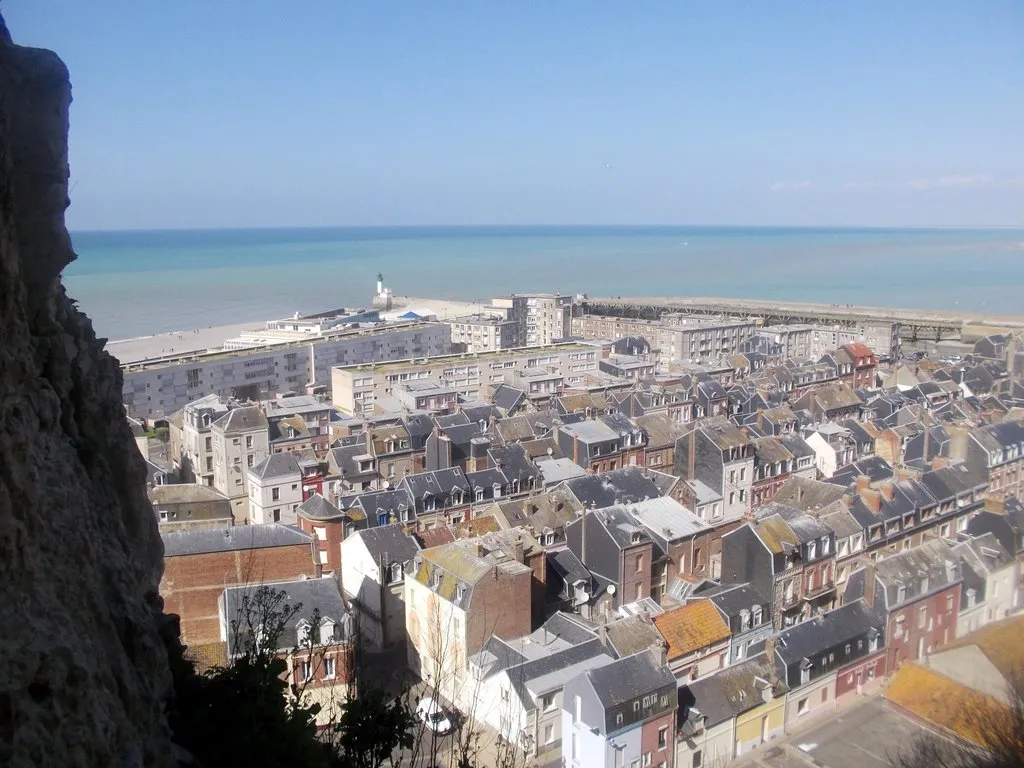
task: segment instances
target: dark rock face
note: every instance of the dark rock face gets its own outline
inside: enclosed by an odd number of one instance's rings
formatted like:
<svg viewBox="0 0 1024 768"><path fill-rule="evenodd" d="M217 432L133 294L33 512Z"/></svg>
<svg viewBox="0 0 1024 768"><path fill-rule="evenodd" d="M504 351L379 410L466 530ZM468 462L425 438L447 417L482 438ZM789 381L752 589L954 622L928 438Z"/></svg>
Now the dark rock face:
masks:
<svg viewBox="0 0 1024 768"><path fill-rule="evenodd" d="M162 569L162 547L145 489L145 468L122 413L120 369L60 284L60 270L75 257L64 222L68 190L67 132L71 92L67 69L53 52L14 46L0 17L0 766L133 766L170 764L173 751L164 711L171 688L166 646L160 635L163 619L157 588Z"/></svg>

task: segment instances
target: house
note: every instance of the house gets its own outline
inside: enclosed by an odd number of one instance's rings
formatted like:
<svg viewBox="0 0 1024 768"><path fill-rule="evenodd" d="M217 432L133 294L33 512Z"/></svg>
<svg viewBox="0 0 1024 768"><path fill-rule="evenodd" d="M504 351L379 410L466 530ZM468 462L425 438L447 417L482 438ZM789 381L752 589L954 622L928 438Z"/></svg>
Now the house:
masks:
<svg viewBox="0 0 1024 768"><path fill-rule="evenodd" d="M210 431L213 473L213 487L231 501L232 514L237 524L244 522L250 513L248 478L248 470L263 462L270 454L267 419L257 406L248 406L231 409L211 424Z"/></svg>
<svg viewBox="0 0 1024 768"><path fill-rule="evenodd" d="M675 474L686 480L699 480L723 498L723 524L740 519L750 509L752 484L754 477L754 446L747 434L723 418L704 422L677 442L675 453Z"/></svg>
<svg viewBox="0 0 1024 768"><path fill-rule="evenodd" d="M597 420L580 422L573 424L564 424L557 429L557 441L563 455L582 467L594 472L603 472L637 464L642 461L645 439L642 430L631 423L626 417L612 418L606 416Z"/></svg>
<svg viewBox="0 0 1024 768"><path fill-rule="evenodd" d="M237 404L222 400L217 394L211 394L187 404L180 412L180 427L171 426L171 459L178 469L183 482L200 484L210 487L214 486L214 465L212 425ZM174 426L178 419L172 416L171 422Z"/></svg>
<svg viewBox="0 0 1024 768"><path fill-rule="evenodd" d="M414 556L412 566L406 571L404 585L409 666L418 676L445 699L458 703L466 701L468 659L482 648L490 637L513 638L528 634L532 625L531 597L533 572L525 562L525 547L522 542L506 548L490 547L480 538L468 538L420 551Z"/></svg>
<svg viewBox="0 0 1024 768"><path fill-rule="evenodd" d="M603 592L611 596L610 607L613 611L624 604L650 596L652 580L653 541L647 531L633 516L626 506L615 505L601 509L590 510L566 525L567 548L593 576L598 591L591 593L595 598Z"/></svg>
<svg viewBox="0 0 1024 768"><path fill-rule="evenodd" d="M675 464L675 447L678 440L690 431L687 427L672 419L667 412L655 412L634 418L635 422L643 431L647 437L646 451L643 465L655 469L671 472Z"/></svg>
<svg viewBox="0 0 1024 768"><path fill-rule="evenodd" d="M961 559L963 579L957 627L957 637L962 637L988 624L1008 617L1021 608L1021 564L1003 548L992 533L967 539L953 546L953 553Z"/></svg>
<svg viewBox="0 0 1024 768"><path fill-rule="evenodd" d="M406 476L397 487L406 492L412 504L410 511L412 515L411 519L401 518L400 522L409 522L414 519L425 518L427 522L441 519L449 523L457 523L464 519L473 498L471 487L462 469L456 467L425 472ZM499 489L493 491L493 498L499 498L502 494Z"/></svg>
<svg viewBox="0 0 1024 768"><path fill-rule="evenodd" d="M610 768L650 766L672 768L675 756L673 737L678 702L675 678L654 652L645 651L582 673L565 684L563 693L562 724L562 761L567 768Z"/></svg>
<svg viewBox="0 0 1024 768"><path fill-rule="evenodd" d="M752 648L761 644L774 633L771 618L771 606L768 600L748 584L724 584L699 588L693 592L687 601L707 600L715 606L728 626L730 634L730 645L728 659L730 665L739 663L750 658Z"/></svg>
<svg viewBox="0 0 1024 768"><path fill-rule="evenodd" d="M849 418L860 419L864 408L864 403L857 395L849 385L841 382L835 382L807 390L793 401L791 405L800 410L807 410L815 422L833 422Z"/></svg>
<svg viewBox="0 0 1024 768"><path fill-rule="evenodd" d="M653 479L654 474L637 467L628 467L612 471L575 477L564 482L564 487L579 504L588 508L604 508L620 503L632 503L662 496L662 492Z"/></svg>
<svg viewBox="0 0 1024 768"><path fill-rule="evenodd" d="M342 589L354 612L364 648L372 652L393 648L404 648L406 641L406 620L404 580L406 570L420 548L415 538L408 534L401 525L396 524L355 531L340 544Z"/></svg>
<svg viewBox="0 0 1024 768"><path fill-rule="evenodd" d="M220 638L218 600L226 587L269 581L284 581L320 575L312 553L313 537L294 528L277 524L239 526L223 529L186 530L161 534L164 548L164 570L159 589L166 611L180 616L181 640L192 648L219 642Z"/></svg>
<svg viewBox="0 0 1024 768"><path fill-rule="evenodd" d="M835 580L835 533L820 520L800 510L773 502L757 510L755 520L723 536L722 569L722 582L730 584L747 583L771 601L773 624L778 629L805 620L831 607L836 595Z"/></svg>
<svg viewBox="0 0 1024 768"><path fill-rule="evenodd" d="M490 638L482 649L470 659L472 702L468 709L477 721L487 723L505 739L520 746L528 756L536 757L539 753L562 749L563 690L566 682L584 672L611 663L615 657L601 642L594 631L584 627L567 614L556 613L538 629L524 637L505 640L495 637Z"/></svg>
<svg viewBox="0 0 1024 768"><path fill-rule="evenodd" d="M296 511L296 518L299 529L313 536L314 559L321 567L323 573L336 573L340 566L340 545L344 538L358 528L365 526L365 516L360 509L341 510L319 494L314 494L299 505Z"/></svg>
<svg viewBox="0 0 1024 768"><path fill-rule="evenodd" d="M644 527L654 546L653 551L651 598L659 602L664 594L668 583L682 574L689 574L695 570L706 571L707 560L703 554L711 551L713 540L719 538L713 528L671 497L665 496L624 505L631 513L635 521Z"/></svg>
<svg viewBox="0 0 1024 768"><path fill-rule="evenodd" d="M253 524L278 523L293 525L297 523L296 511L303 498L301 486L302 474L295 452L285 452L270 455L254 467L247 471L249 494L249 519Z"/></svg>
<svg viewBox="0 0 1024 768"><path fill-rule="evenodd" d="M770 436L754 439L754 478L751 488L752 508L758 507L771 501L775 494L782 486L796 467L796 458L780 438Z"/></svg>
<svg viewBox="0 0 1024 768"><path fill-rule="evenodd" d="M502 529L524 528L545 547L560 547L565 545L566 539L565 529L567 524L583 513L583 505L563 489L558 488L527 498L496 502L478 510L478 516L493 515Z"/></svg>
<svg viewBox="0 0 1024 768"><path fill-rule="evenodd" d="M833 710L836 705L838 672L842 669L844 673L859 661L879 653L885 644L884 617L864 602L857 600L845 604L841 607L780 632L774 643L774 654L789 690L787 698L786 728L788 733L802 721ZM880 658L870 667L880 680L884 675L884 665Z"/></svg>
<svg viewBox="0 0 1024 768"><path fill-rule="evenodd" d="M334 410L331 404L322 402L312 395L296 395L288 396L280 395L266 403L266 414L268 421L270 443L272 452L312 449L319 456L323 456L330 443L330 427Z"/></svg>
<svg viewBox="0 0 1024 768"><path fill-rule="evenodd" d="M856 460L856 443L848 429L834 423L827 423L816 426L805 438L805 442L815 453L815 463L821 478L831 478L838 470Z"/></svg>
<svg viewBox="0 0 1024 768"><path fill-rule="evenodd" d="M1004 549L1010 553L1019 561L1024 561L1024 503L1017 499L1013 498L1007 500L995 499L986 499L985 508L972 516L967 525L967 533L972 536L979 536L986 533L992 533Z"/></svg>
<svg viewBox="0 0 1024 768"><path fill-rule="evenodd" d="M170 484L152 487L147 491L158 521L160 532L208 528L225 528L234 524L230 502L213 488L205 485L195 484Z"/></svg>
<svg viewBox="0 0 1024 768"><path fill-rule="evenodd" d="M226 643L229 658L235 659L273 642L272 650L286 663L287 695L292 695L292 686L300 692L300 700L305 706L318 705L317 726L336 722L355 682L356 629L334 578L322 578L227 587L218 601L221 642ZM266 635L268 629L257 621L270 610L278 612L285 621L276 637Z"/></svg>
<svg viewBox="0 0 1024 768"><path fill-rule="evenodd" d="M886 672L892 676L902 663L924 658L927 654L956 640L956 636L962 579L962 564L945 541L935 540L869 565L850 574L843 600L848 602L863 598L872 610L886 613L885 643L887 647Z"/></svg>
<svg viewBox="0 0 1024 768"><path fill-rule="evenodd" d="M713 676L690 683L679 689L679 708L677 722L676 764L682 768L723 765L784 734L787 684L777 673L774 659L761 653Z"/></svg>
<svg viewBox="0 0 1024 768"><path fill-rule="evenodd" d="M666 657L669 668L677 679L693 681L720 671L728 666L731 633L728 625L713 602L701 599L667 611L653 618L654 625L667 643Z"/></svg>
<svg viewBox="0 0 1024 768"><path fill-rule="evenodd" d="M974 469L987 469L989 483L988 495L995 497L1002 498L1014 497L1024 499L1024 422L1008 421L976 428L970 431L967 446L967 455L966 462Z"/></svg>
<svg viewBox="0 0 1024 768"><path fill-rule="evenodd" d="M853 389L870 389L876 385L877 358L871 348L861 343L853 342L842 345L837 352L845 353L844 361L852 365L852 373L848 382Z"/></svg>

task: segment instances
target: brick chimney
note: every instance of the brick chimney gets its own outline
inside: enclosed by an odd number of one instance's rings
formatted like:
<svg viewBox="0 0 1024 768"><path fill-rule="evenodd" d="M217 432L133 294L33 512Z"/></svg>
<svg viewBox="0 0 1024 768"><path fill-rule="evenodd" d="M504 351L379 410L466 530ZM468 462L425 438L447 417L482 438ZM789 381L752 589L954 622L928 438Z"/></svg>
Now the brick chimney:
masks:
<svg viewBox="0 0 1024 768"><path fill-rule="evenodd" d="M986 496L984 506L985 511L995 514L1005 515L1005 499L993 496Z"/></svg>
<svg viewBox="0 0 1024 768"><path fill-rule="evenodd" d="M878 490L872 489L865 489L860 495L865 504L874 512L876 513L880 512L882 495Z"/></svg>
<svg viewBox="0 0 1024 768"><path fill-rule="evenodd" d="M869 561L866 566L865 571L865 577L864 594L863 598L866 605L870 608L874 609L875 597L875 562Z"/></svg>
<svg viewBox="0 0 1024 768"><path fill-rule="evenodd" d="M885 482L880 486L879 490L882 496L888 501L893 501L895 488L893 482Z"/></svg>
<svg viewBox="0 0 1024 768"><path fill-rule="evenodd" d="M859 496L864 494L862 493L870 488L871 481L869 476L865 475L859 475L856 479L856 490Z"/></svg>
<svg viewBox="0 0 1024 768"><path fill-rule="evenodd" d="M525 552L524 543L521 537L516 539L513 545L513 559L520 563L525 563Z"/></svg>

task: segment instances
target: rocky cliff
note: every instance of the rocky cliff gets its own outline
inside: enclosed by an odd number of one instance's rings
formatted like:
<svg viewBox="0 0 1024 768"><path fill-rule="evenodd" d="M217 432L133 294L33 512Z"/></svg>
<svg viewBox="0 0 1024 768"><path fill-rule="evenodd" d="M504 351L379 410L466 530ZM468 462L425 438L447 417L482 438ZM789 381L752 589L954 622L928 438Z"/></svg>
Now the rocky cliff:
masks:
<svg viewBox="0 0 1024 768"><path fill-rule="evenodd" d="M172 753L164 708L171 686L157 586L162 568L161 544L145 490L145 469L122 413L120 369L61 285L60 272L75 256L64 224L69 174L67 140L71 91L67 68L53 52L14 46L0 17L0 766L135 766L168 764Z"/></svg>

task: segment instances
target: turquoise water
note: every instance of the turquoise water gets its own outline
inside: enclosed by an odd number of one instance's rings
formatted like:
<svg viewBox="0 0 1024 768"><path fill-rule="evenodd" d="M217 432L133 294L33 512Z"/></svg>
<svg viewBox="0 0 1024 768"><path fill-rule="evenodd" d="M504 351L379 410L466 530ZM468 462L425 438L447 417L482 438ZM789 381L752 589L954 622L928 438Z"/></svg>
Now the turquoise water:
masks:
<svg viewBox="0 0 1024 768"><path fill-rule="evenodd" d="M68 291L92 318L99 334L116 339L172 330L271 318L338 307L369 304L378 270L397 295L472 300L511 292L544 291L598 295L696 295L826 302L1024 314L1024 230L974 230L703 227L435 227L176 231L79 232L72 235L79 259L64 270Z"/></svg>

